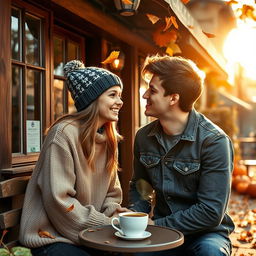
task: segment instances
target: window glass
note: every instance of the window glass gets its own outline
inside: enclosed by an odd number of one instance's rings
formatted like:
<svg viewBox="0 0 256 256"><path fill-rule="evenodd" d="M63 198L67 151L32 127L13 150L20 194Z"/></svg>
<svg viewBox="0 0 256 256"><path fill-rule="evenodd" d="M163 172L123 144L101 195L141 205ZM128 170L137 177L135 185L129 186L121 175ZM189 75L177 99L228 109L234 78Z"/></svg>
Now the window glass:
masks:
<svg viewBox="0 0 256 256"><path fill-rule="evenodd" d="M27 120L40 120L40 83L41 85L40 78L40 71L32 70L33 69L28 69L27 72L27 80L26 87L27 107Z"/></svg>
<svg viewBox="0 0 256 256"><path fill-rule="evenodd" d="M22 152L21 139L21 132L22 128L21 121L21 94L22 74L22 68L21 68L17 66L13 66L12 69L12 150L15 154L16 153Z"/></svg>
<svg viewBox="0 0 256 256"><path fill-rule="evenodd" d="M21 60L20 47L21 49L20 40L20 11L16 9L12 9L11 24L11 43L12 59L19 60Z"/></svg>
<svg viewBox="0 0 256 256"><path fill-rule="evenodd" d="M40 20L29 15L25 15L25 39L26 63L32 64L37 66L40 65L40 26L41 28Z"/></svg>
<svg viewBox="0 0 256 256"><path fill-rule="evenodd" d="M54 47L54 101L53 105L54 113L54 120L55 120L64 114L68 113L72 113L76 111L73 100L65 85L65 80L63 70L64 65L69 61L76 59L80 59L81 55L81 46L82 38L72 34L72 35L65 30L58 31L58 29L55 29L59 32L55 34L53 39Z"/></svg>
<svg viewBox="0 0 256 256"><path fill-rule="evenodd" d="M80 57L78 53L79 51L78 45L72 42L68 41L68 46L67 61L73 60L75 59L79 59L79 57Z"/></svg>
<svg viewBox="0 0 256 256"><path fill-rule="evenodd" d="M64 58L64 39L54 36L54 74L59 76L63 76Z"/></svg>
<svg viewBox="0 0 256 256"><path fill-rule="evenodd" d="M63 106L64 98L64 91L63 93L64 85L64 81L59 79L54 79L54 118L55 120L64 114L64 104Z"/></svg>
<svg viewBox="0 0 256 256"><path fill-rule="evenodd" d="M24 11L16 7L12 7L11 28L11 37L12 59L12 152L26 155L30 153L38 152L38 147L40 150L42 121L42 88L45 88L45 68L42 63L45 63L44 46L42 43L44 27L43 19L27 13L31 11L25 7ZM29 150L28 149L27 145L32 146L34 138L28 129L27 124L31 124L32 129L36 130L38 142L36 146L37 151Z"/></svg>

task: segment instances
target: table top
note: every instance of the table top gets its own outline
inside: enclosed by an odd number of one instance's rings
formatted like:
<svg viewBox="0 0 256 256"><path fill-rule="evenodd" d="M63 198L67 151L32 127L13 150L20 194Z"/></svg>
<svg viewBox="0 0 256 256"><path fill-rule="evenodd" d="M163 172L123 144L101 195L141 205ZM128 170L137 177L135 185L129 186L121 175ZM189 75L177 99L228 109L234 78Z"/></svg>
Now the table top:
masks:
<svg viewBox="0 0 256 256"><path fill-rule="evenodd" d="M174 248L182 245L184 241L184 237L182 233L176 230L164 227L149 225L146 230L151 233L150 237L143 240L126 240L116 237L115 234L116 230L110 225L100 226L86 229L79 233L79 237L81 244L95 249L107 251L132 253L133 252L149 252L165 250Z"/></svg>

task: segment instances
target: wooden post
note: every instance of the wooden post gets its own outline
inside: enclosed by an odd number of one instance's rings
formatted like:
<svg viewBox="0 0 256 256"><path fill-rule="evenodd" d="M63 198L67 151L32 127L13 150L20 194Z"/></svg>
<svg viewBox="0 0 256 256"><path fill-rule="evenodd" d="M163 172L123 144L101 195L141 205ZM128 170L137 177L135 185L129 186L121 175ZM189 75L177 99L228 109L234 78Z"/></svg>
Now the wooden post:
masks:
<svg viewBox="0 0 256 256"><path fill-rule="evenodd" d="M0 0L0 25L0 37L1 39L0 56L0 101L1 105L0 110L0 154L0 169L3 168L11 167L11 121L11 109L12 111L11 102L11 67L10 30L11 0Z"/></svg>

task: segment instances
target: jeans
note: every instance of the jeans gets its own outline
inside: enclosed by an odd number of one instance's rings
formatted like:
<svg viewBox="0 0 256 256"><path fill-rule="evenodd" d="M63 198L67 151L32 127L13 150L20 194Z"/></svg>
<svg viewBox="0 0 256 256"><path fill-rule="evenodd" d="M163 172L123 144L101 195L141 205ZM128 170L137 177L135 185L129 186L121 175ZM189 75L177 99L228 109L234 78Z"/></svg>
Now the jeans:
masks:
<svg viewBox="0 0 256 256"><path fill-rule="evenodd" d="M71 244L60 242L56 243L55 243L40 247L36 248L32 248L31 251L33 256L101 256L114 255L119 256L119 254L114 254L89 248L83 246L79 246Z"/></svg>
<svg viewBox="0 0 256 256"><path fill-rule="evenodd" d="M156 252L142 253L136 253L135 256L230 256L232 248L231 243L229 239L217 233L209 233L199 236L194 236L185 240L184 244L176 248L168 250Z"/></svg>

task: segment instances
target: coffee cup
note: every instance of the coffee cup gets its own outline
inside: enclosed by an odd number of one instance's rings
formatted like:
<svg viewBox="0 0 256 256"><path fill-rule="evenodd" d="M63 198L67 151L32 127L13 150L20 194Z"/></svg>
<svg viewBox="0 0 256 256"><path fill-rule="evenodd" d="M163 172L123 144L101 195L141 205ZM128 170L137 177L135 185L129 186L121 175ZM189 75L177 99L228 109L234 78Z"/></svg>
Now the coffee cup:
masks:
<svg viewBox="0 0 256 256"><path fill-rule="evenodd" d="M139 237L143 236L148 224L148 215L147 213L139 212L123 212L118 215L118 217L116 217L112 218L111 223L111 224L115 230L116 229L122 236L131 237ZM116 223L119 224L120 228L116 226L114 222L118 222Z"/></svg>

